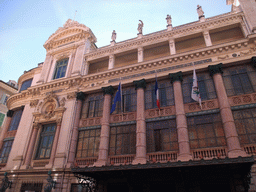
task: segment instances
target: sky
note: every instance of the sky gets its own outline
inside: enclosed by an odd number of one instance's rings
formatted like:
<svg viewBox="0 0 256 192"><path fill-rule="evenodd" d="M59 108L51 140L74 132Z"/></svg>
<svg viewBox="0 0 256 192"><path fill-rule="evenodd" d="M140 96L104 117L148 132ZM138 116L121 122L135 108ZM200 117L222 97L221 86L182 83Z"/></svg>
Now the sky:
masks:
<svg viewBox="0 0 256 192"><path fill-rule="evenodd" d="M140 19L144 22L143 35L166 29L167 24L166 19L167 14L171 15L173 27L199 20L196 9L198 5L202 6L206 18L229 12L231 11L231 6L226 5L226 0L0 0L0 79L6 82L10 80L18 81L18 79L23 73L35 67L45 60L46 52L43 45L50 36L69 19L75 20L89 27L93 32L97 39L96 45L99 47L105 46L110 44L112 31L115 30L117 34L116 42L118 42L137 37L137 28Z"/></svg>

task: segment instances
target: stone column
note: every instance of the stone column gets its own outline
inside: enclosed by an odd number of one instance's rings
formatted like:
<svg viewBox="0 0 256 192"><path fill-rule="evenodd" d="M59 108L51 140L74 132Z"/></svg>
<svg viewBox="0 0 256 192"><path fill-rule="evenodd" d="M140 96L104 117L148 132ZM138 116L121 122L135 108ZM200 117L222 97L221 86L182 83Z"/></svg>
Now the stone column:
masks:
<svg viewBox="0 0 256 192"><path fill-rule="evenodd" d="M233 117L230 105L228 99L223 81L221 73L222 74L223 73L222 68L223 63L221 63L217 65L209 65L208 67L210 74L213 78L216 90L220 111L221 116L224 130L226 139L227 141L228 153L228 157L231 158L236 158L239 156L247 156L246 154L241 148L238 136Z"/></svg>
<svg viewBox="0 0 256 192"><path fill-rule="evenodd" d="M57 119L56 123L57 123L55 135L52 146L50 158L48 166L47 164L46 167L49 168L53 166L54 161L57 149L58 143L60 132L62 119L60 118L61 119Z"/></svg>
<svg viewBox="0 0 256 192"><path fill-rule="evenodd" d="M138 62L143 62L144 59L143 54L143 47L139 47L138 50Z"/></svg>
<svg viewBox="0 0 256 192"><path fill-rule="evenodd" d="M28 169L30 165L32 158L33 153L35 144L36 143L36 139L38 134L39 127L42 126L37 123L34 123L31 137L28 147L27 154L25 158L24 165L20 168L23 169Z"/></svg>
<svg viewBox="0 0 256 192"><path fill-rule="evenodd" d="M78 92L76 96L76 104L75 117L73 129L71 139L70 146L69 150L68 157L67 167L69 167L74 163L76 150L77 144L78 134L79 134L78 130L80 119L82 107L83 101L85 98L85 94L82 92Z"/></svg>
<svg viewBox="0 0 256 192"><path fill-rule="evenodd" d="M212 44L210 36L209 31L204 31L203 34L206 46L212 46Z"/></svg>
<svg viewBox="0 0 256 192"><path fill-rule="evenodd" d="M72 76L80 75L81 73L83 62L83 58L85 51L86 47L85 43L81 43L83 44L79 45L79 47L77 47L74 61L71 75Z"/></svg>
<svg viewBox="0 0 256 192"><path fill-rule="evenodd" d="M104 93L104 97L103 114L101 124L101 134L100 139L99 154L98 159L94 164L94 166L104 166L107 164L108 160L108 156L110 131L110 127L109 123L110 119L111 99L112 94L113 96L114 90L112 86L107 86L109 87L103 87L102 89Z"/></svg>
<svg viewBox="0 0 256 192"><path fill-rule="evenodd" d="M177 160L186 161L191 160L192 156L190 150L189 139L187 125L187 121L185 113L183 99L181 83L183 79L182 77L182 73L180 70L180 72L169 74L171 81L173 85L174 95L175 104L177 131L178 136L179 152Z"/></svg>
<svg viewBox="0 0 256 192"><path fill-rule="evenodd" d="M142 164L146 164L146 128L145 115L144 90L146 87L146 83L145 79L141 79L143 80L135 81L133 82L137 91L137 111L136 130L136 156L132 164L138 164L138 163Z"/></svg>
<svg viewBox="0 0 256 192"><path fill-rule="evenodd" d="M14 111L10 110L7 112L7 116L2 127L2 129L0 137L0 149L2 148L3 142L4 139L8 130L9 129L13 114L14 114Z"/></svg>
<svg viewBox="0 0 256 192"><path fill-rule="evenodd" d="M176 54L175 40L174 39L170 39L169 41L170 55Z"/></svg>
<svg viewBox="0 0 256 192"><path fill-rule="evenodd" d="M114 55L110 55L109 58L109 64L108 69L113 69L114 68L115 60L115 56Z"/></svg>

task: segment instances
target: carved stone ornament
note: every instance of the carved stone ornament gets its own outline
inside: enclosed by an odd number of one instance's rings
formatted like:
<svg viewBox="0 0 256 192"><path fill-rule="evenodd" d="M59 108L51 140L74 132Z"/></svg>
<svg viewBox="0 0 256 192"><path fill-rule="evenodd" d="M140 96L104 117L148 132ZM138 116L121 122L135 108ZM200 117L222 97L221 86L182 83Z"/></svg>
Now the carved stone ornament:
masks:
<svg viewBox="0 0 256 192"><path fill-rule="evenodd" d="M68 101L70 99L75 99L76 97L76 93L74 92L70 93L68 93L67 96Z"/></svg>
<svg viewBox="0 0 256 192"><path fill-rule="evenodd" d="M49 92L48 94L47 92L45 99L44 97L43 102L40 102L37 109L37 112L33 113L34 117L34 126L39 126L36 124L38 124L50 121L54 121L59 122L58 119L62 119L63 114L65 110L64 105L65 107L65 102L66 100L64 96L59 102L58 96L53 93L54 92Z"/></svg>
<svg viewBox="0 0 256 192"><path fill-rule="evenodd" d="M39 100L37 99L35 100L31 100L30 103L30 107L36 107L39 102Z"/></svg>

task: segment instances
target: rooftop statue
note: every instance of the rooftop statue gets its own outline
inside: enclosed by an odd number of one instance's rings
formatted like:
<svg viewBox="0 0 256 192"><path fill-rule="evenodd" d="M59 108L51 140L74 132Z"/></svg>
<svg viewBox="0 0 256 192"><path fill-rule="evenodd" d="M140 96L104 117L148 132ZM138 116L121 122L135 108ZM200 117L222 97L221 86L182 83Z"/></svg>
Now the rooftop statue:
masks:
<svg viewBox="0 0 256 192"><path fill-rule="evenodd" d="M137 34L142 34L143 27L144 25L142 21L140 20L139 19L140 23L138 24L138 28L137 29L139 33Z"/></svg>
<svg viewBox="0 0 256 192"><path fill-rule="evenodd" d="M113 30L111 38L113 42L114 41L116 40L116 34L115 30Z"/></svg>
<svg viewBox="0 0 256 192"><path fill-rule="evenodd" d="M203 11L201 6L199 5L197 5L197 12L200 20L201 17L204 17L204 11Z"/></svg>
<svg viewBox="0 0 256 192"><path fill-rule="evenodd" d="M168 26L172 25L172 19L170 15L168 14L166 18L167 22L168 25L166 26Z"/></svg>

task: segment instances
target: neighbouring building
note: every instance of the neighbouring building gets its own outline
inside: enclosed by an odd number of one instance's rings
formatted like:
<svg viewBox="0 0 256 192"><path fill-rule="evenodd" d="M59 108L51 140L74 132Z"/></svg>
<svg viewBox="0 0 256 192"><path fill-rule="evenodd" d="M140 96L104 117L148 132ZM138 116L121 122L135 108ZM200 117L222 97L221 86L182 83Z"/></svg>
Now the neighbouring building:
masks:
<svg viewBox="0 0 256 192"><path fill-rule="evenodd" d="M202 7L197 6L198 21L179 26L172 26L171 16L167 15L167 29L149 34L143 35L143 21L139 22L137 38L116 42L116 34L113 30L111 45L99 48L95 44L96 38L90 28L70 19L48 38L44 45L47 52L45 61L21 76L18 81L18 93L8 98L7 105L9 110L0 135L0 177L13 182L7 192L28 191L59 191L65 192L90 191L86 187L99 192L120 191L128 192L155 191L197 192L222 191L229 192L256 191L256 170L254 156L256 152L256 5L255 0L227 0L227 4L232 4L231 12L205 19ZM194 68L196 72L201 101L201 106L191 98ZM120 81L122 86L120 99L115 99ZM112 104L117 104L114 112L110 114ZM155 102L158 97L160 101L160 110ZM155 93L157 79L159 98Z"/></svg>
<svg viewBox="0 0 256 192"><path fill-rule="evenodd" d="M9 80L6 84L6 82L0 80L0 131L1 133L1 128L6 116L8 109L6 105L6 102L9 96L10 97L12 95L17 93L17 83L13 80Z"/></svg>

